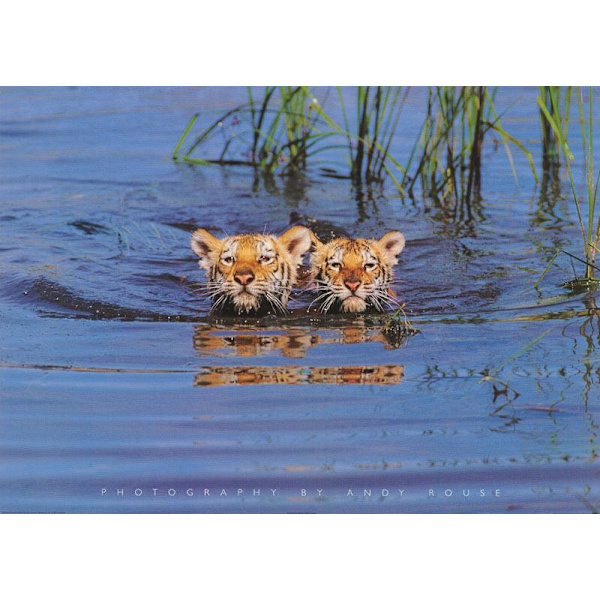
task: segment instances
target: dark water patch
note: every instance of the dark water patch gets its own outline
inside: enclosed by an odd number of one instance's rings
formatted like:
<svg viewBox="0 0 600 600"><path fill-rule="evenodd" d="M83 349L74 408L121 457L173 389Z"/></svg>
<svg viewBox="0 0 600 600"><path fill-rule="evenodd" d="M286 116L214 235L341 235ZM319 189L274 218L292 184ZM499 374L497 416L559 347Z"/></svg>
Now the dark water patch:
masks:
<svg viewBox="0 0 600 600"><path fill-rule="evenodd" d="M118 181L110 179L95 179L91 178L87 179L51 177L47 179L50 181L58 182L81 185L92 185L96 186L98 185L114 187L115 186L129 188L132 186L145 186L147 182L141 181Z"/></svg>
<svg viewBox="0 0 600 600"><path fill-rule="evenodd" d="M164 373L166 374L190 372L182 369L143 369L121 368L91 367L68 365L42 364L5 363L0 361L0 368L7 369L35 369L43 371L67 371L87 373L127 373L150 374Z"/></svg>
<svg viewBox="0 0 600 600"><path fill-rule="evenodd" d="M290 225L301 225L307 227L312 230L323 243L327 243L334 238L340 238L349 237L348 231L330 222L318 219L293 211L290 215Z"/></svg>
<svg viewBox="0 0 600 600"><path fill-rule="evenodd" d="M13 138L22 138L35 136L39 133L37 131L28 129L20 129L12 127L9 129L0 128L0 137ZM9 123L3 122L6 124L13 125L13 123L7 122Z"/></svg>
<svg viewBox="0 0 600 600"><path fill-rule="evenodd" d="M21 306L30 306L46 317L105 320L174 321L210 324L221 327L247 328L292 327L344 327L355 328L384 327L389 321L393 313L381 313L375 312L359 314L322 313L316 308L290 308L287 314L267 312L263 315L239 315L235 313L209 313L210 305L198 293L198 285L187 280L185 276L167 273L132 276L132 281L141 283L146 286L162 286L163 290L171 289L173 294L188 296L194 306L186 309L186 313L179 313L172 310L161 312L87 299L65 286L44 277L39 277L32 281L11 282L4 285L2 293L6 299L11 298ZM452 305L430 306L427 310L407 307L406 312L416 325L433 322L456 323L499 322L525 320L558 320L575 317L589 317L599 314L595 304L595 294L589 294L582 299L589 307L580 310L581 299L580 295L557 296L535 304L488 308L480 308L470 311L469 307L477 304L478 298L489 298L487 291L473 294L462 303L464 310L459 312L449 310ZM307 299L300 297L292 298L292 306L305 305L311 300L310 295ZM156 261L157 266L170 266L168 262Z"/></svg>
<svg viewBox="0 0 600 600"><path fill-rule="evenodd" d="M111 231L108 227L87 221L73 221L68 224L88 235L92 235L102 233L108 233Z"/></svg>
<svg viewBox="0 0 600 600"><path fill-rule="evenodd" d="M169 226L180 230L190 234L196 229L200 227L197 221L191 219L185 222L171 222L165 223Z"/></svg>
<svg viewBox="0 0 600 600"><path fill-rule="evenodd" d="M62 314L55 311L62 308L69 317L84 317L96 319L116 319L131 320L135 319L150 320L158 320L165 319L169 316L158 313L144 313L124 307L101 302L88 300L77 295L71 290L57 283L39 277L30 285L28 293L31 301L36 303L42 313L51 306L49 314L56 316Z"/></svg>

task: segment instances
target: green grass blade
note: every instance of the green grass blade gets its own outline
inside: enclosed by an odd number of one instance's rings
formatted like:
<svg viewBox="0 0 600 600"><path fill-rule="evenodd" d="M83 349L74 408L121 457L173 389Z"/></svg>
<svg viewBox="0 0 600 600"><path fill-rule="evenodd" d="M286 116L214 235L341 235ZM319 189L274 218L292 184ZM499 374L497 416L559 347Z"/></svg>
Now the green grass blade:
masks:
<svg viewBox="0 0 600 600"><path fill-rule="evenodd" d="M181 147L184 143L199 117L199 113L196 113L190 120L183 132L176 145L174 149L171 157L175 160L178 158L178 154Z"/></svg>

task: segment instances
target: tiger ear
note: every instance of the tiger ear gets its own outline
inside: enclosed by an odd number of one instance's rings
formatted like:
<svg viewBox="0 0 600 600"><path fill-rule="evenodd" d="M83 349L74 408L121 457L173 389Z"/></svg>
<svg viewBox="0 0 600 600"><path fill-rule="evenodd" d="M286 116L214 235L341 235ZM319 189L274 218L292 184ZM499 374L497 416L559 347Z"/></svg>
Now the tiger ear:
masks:
<svg viewBox="0 0 600 600"><path fill-rule="evenodd" d="M282 243L291 255L295 264L298 265L302 262L302 256L309 251L313 242L314 235L308 228L301 226L294 226L288 230L279 237L279 242Z"/></svg>
<svg viewBox="0 0 600 600"><path fill-rule="evenodd" d="M197 229L192 233L191 245L192 249L200 258L200 265L207 270L213 265L216 260L216 256L221 246L221 240L220 240L204 229Z"/></svg>
<svg viewBox="0 0 600 600"><path fill-rule="evenodd" d="M405 244L405 236L399 231L390 231L384 235L381 239L376 242L376 245L382 254L385 261L390 265L396 265L398 262L398 255L403 251Z"/></svg>

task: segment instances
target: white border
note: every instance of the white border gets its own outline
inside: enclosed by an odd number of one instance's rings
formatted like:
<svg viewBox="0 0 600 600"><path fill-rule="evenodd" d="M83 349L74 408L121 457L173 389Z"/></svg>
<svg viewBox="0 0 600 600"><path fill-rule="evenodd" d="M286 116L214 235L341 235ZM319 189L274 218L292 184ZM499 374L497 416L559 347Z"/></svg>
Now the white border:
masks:
<svg viewBox="0 0 600 600"><path fill-rule="evenodd" d="M488 6L480 1L381 2L334 1L215 3L188 2L167 4L108 0L93 5L57 0L53 2L27 2L3 7L3 30L0 43L3 85L111 84L116 85L235 85L303 82L312 85L400 84L409 85L485 83L491 85L588 84L595 75L596 22L588 2L505 0ZM0 579L0 594L7 599L57 596L63 598L165 598L198 597L212 592L219 597L312 598L464 597L587 597L596 586L596 553L587 548L597 538L588 517L544 517L284 516L215 516L161 517L141 516L24 516L0 518L3 575Z"/></svg>
<svg viewBox="0 0 600 600"><path fill-rule="evenodd" d="M235 516L22 516L2 519L0 596L12 599L50 597L69 599L240 598L295 599L392 598L487 598L493 600L509 597L560 598L587 597L597 586L597 552L586 549L586 542L594 542L598 531L589 517L543 515L534 517L510 516L423 517L419 516Z"/></svg>
<svg viewBox="0 0 600 600"><path fill-rule="evenodd" d="M289 4L276 0L158 3L127 0L111 0L90 4L72 0L34 1L3 6L3 28L0 43L3 59L1 83L5 85L82 85L93 84L130 85L253 85L305 83L312 85L398 84L414 85L484 83L489 85L590 84L596 73L596 20L590 1L572 0L567 3L554 0L505 0L493 3L471 0L386 1L380 0L306 0Z"/></svg>

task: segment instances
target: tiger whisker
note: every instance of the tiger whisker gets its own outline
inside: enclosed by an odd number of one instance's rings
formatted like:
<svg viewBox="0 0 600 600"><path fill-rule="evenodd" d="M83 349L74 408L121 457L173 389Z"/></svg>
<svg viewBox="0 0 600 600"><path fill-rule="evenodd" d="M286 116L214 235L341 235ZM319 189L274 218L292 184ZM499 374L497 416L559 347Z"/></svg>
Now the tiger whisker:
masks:
<svg viewBox="0 0 600 600"><path fill-rule="evenodd" d="M270 292L265 292L265 297L274 310L278 310L284 313L288 312L287 309L279 298L274 295Z"/></svg>
<svg viewBox="0 0 600 600"><path fill-rule="evenodd" d="M369 299L375 304L377 308L380 312L384 312L384 308L382 305L382 301L385 302L385 301L381 299L376 296L373 296Z"/></svg>
<svg viewBox="0 0 600 600"><path fill-rule="evenodd" d="M379 290L374 292L371 296L372 301L377 301L377 304L381 307L380 301L386 304L388 307L393 308L400 305L400 302L396 299L390 296L385 292Z"/></svg>
<svg viewBox="0 0 600 600"><path fill-rule="evenodd" d="M393 296L385 289L378 288L373 291L373 293L378 295L378 296L387 298L394 301L394 302L398 302L394 296Z"/></svg>
<svg viewBox="0 0 600 600"><path fill-rule="evenodd" d="M334 294L330 294L332 295L325 301L321 307L321 312L325 313L328 312L337 298L338 297Z"/></svg>
<svg viewBox="0 0 600 600"><path fill-rule="evenodd" d="M329 297L332 293L331 291L326 291L326 292L320 295L319 295L311 302L307 308L307 310L311 308L315 303L323 299L325 299Z"/></svg>
<svg viewBox="0 0 600 600"><path fill-rule="evenodd" d="M220 304L224 304L225 303L228 296L225 294L223 294L214 302L210 310L211 313L215 311L219 306Z"/></svg>

